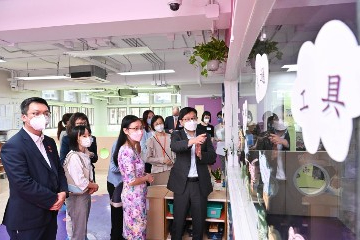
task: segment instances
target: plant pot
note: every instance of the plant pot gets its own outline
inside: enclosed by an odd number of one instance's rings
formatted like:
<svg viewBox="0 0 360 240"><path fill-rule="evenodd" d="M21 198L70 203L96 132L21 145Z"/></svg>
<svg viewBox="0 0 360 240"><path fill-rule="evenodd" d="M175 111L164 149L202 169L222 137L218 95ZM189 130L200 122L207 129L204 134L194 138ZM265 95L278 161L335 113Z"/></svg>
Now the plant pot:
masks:
<svg viewBox="0 0 360 240"><path fill-rule="evenodd" d="M218 191L223 189L221 181L219 182L215 182L213 187L214 189L214 190Z"/></svg>
<svg viewBox="0 0 360 240"><path fill-rule="evenodd" d="M207 70L210 71L214 71L218 70L219 66L219 62L220 64L219 60L210 60L209 62L208 60L207 66Z"/></svg>

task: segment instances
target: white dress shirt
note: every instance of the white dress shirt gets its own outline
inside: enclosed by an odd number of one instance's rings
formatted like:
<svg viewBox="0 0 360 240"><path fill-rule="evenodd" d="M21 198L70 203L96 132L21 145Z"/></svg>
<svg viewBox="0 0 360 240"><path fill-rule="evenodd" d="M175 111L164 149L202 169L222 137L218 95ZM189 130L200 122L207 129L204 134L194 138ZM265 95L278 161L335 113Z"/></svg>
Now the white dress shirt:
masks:
<svg viewBox="0 0 360 240"><path fill-rule="evenodd" d="M44 136L42 133L41 136L38 136L30 132L24 127L23 128L30 136L35 143L37 147L43 156L50 167L51 168L50 160L49 159L47 155L46 150L43 144Z"/></svg>
<svg viewBox="0 0 360 240"><path fill-rule="evenodd" d="M191 148L191 162L190 171L189 169L188 177L198 177L197 169L196 164L195 148L195 144L193 144ZM184 129L188 139L190 140L191 139L196 137L196 131L194 135L195 136L191 136L187 133L186 129Z"/></svg>

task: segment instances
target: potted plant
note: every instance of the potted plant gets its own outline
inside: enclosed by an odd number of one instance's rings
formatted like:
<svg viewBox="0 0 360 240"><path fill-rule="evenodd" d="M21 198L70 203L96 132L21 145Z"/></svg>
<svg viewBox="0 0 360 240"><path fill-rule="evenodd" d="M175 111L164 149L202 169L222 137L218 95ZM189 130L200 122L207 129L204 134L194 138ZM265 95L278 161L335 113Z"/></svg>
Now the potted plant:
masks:
<svg viewBox="0 0 360 240"><path fill-rule="evenodd" d="M222 189L222 185L221 181L222 173L220 169L220 168L215 169L217 170L211 170L211 174L212 174L215 180L214 187L215 190L220 190Z"/></svg>
<svg viewBox="0 0 360 240"><path fill-rule="evenodd" d="M261 54L259 55L265 54L269 55L272 53L274 53L276 58L280 60L281 60L283 53L280 51L279 50L277 46L278 43L267 39L262 41L258 39L257 39L248 57L248 59L253 69L255 68L255 59L257 54Z"/></svg>
<svg viewBox="0 0 360 240"><path fill-rule="evenodd" d="M190 56L189 61L190 64L196 64L198 59L197 57L201 57L200 65L202 70L201 71L201 75L208 77L208 71L215 71L219 68L219 63L224 62L226 61L228 54L229 48L228 48L223 40L219 40L213 37L212 38L208 43L203 43L194 47L194 51L192 55Z"/></svg>
<svg viewBox="0 0 360 240"><path fill-rule="evenodd" d="M222 174L220 168L215 169L217 170L211 170L211 174L212 174L215 180L215 182L220 183L221 181Z"/></svg>

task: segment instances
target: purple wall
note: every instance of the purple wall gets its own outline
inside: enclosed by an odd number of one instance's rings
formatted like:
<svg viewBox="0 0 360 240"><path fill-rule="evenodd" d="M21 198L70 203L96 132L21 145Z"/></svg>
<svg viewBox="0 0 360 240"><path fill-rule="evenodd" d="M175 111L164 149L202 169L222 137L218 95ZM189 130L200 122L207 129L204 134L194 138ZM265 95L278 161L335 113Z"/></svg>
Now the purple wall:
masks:
<svg viewBox="0 0 360 240"><path fill-rule="evenodd" d="M204 109L205 111L209 111L211 114L211 123L214 127L217 124L216 115L222 109L221 102L221 98L213 99L209 97L206 97L202 98L188 98L188 106L191 107L195 107L195 105L204 105ZM200 116L198 115L199 120L201 118L201 114Z"/></svg>
<svg viewBox="0 0 360 240"><path fill-rule="evenodd" d="M217 118L216 114L222 109L221 98L213 99L209 97L205 97L203 98L188 98L188 106L194 108L196 104L197 105L204 105L204 111L209 111L211 114L211 125L215 126L217 123ZM210 168L215 169L221 167L220 159L218 157L216 161L216 163ZM216 143L214 143L214 147L216 150ZM198 115L199 120L201 118L201 114L200 116Z"/></svg>

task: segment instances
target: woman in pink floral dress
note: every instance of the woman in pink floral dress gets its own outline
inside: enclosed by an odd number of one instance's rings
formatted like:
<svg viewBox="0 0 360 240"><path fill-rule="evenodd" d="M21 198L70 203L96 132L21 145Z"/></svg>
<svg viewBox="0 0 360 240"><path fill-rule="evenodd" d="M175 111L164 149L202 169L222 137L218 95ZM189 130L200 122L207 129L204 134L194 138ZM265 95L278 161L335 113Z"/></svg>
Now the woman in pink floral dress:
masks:
<svg viewBox="0 0 360 240"><path fill-rule="evenodd" d="M124 181L123 190L121 196L124 211L123 238L130 240L146 240L146 201L147 187L146 182L152 183L153 179L153 175L145 173L145 163L141 160L140 155L139 143L143 134L143 127L139 118L132 115L128 115L123 118L120 132L114 154L114 158L113 160L118 162L119 170L123 177L123 183Z"/></svg>

